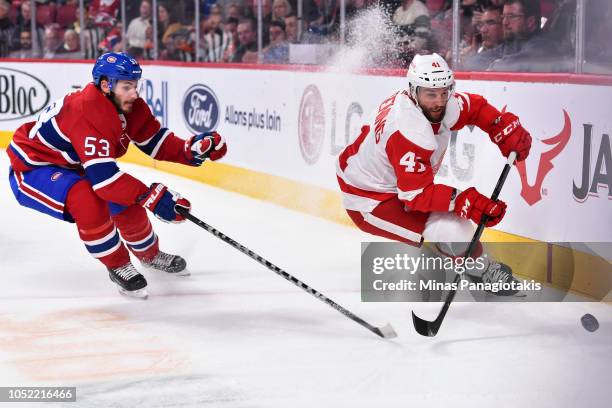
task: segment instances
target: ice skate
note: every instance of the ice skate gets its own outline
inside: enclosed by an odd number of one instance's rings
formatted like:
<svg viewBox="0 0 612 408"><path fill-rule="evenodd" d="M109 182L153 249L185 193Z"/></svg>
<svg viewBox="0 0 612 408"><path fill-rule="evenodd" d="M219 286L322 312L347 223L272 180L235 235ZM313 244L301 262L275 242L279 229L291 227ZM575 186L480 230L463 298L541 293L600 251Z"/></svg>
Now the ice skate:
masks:
<svg viewBox="0 0 612 408"><path fill-rule="evenodd" d="M121 294L128 297L143 299L143 300L148 298L148 294L146 290L147 282L143 275L137 271L131 262L130 262L125 265L112 269L109 268L109 277L117 286L120 293Z"/></svg>
<svg viewBox="0 0 612 408"><path fill-rule="evenodd" d="M142 266L155 270L165 272L171 275L178 276L189 276L190 272L186 268L186 260L180 256L168 254L161 251L160 250L155 257L149 260L141 260Z"/></svg>
<svg viewBox="0 0 612 408"><path fill-rule="evenodd" d="M512 276L512 269L506 264L494 261L491 261L486 271L480 276L468 274L467 275L473 283L504 283L519 282ZM487 290L487 292L500 296L514 296L518 294L519 290L514 289L502 290L504 289L495 292Z"/></svg>

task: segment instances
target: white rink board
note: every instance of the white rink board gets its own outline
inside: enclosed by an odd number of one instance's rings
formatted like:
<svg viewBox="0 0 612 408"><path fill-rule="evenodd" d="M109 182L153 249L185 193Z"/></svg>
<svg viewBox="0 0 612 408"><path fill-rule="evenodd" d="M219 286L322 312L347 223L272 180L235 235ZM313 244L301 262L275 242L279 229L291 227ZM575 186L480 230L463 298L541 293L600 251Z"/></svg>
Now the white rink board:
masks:
<svg viewBox="0 0 612 408"><path fill-rule="evenodd" d="M368 115L391 93L405 85L404 78L327 73L144 65L144 78L150 80L149 97L159 116L169 128L185 138L191 134L184 119L183 102L186 92L196 84L204 85L215 94L220 117L217 128L228 140L229 148L226 163L337 191L333 157L346 142L346 137L355 137L360 125L360 115ZM611 112L612 88L608 86L482 81L458 81L457 90L482 94L494 105L516 113L534 138L534 144L526 165L526 177L531 205L521 196L522 184L517 170L510 174L501 196L512 209L498 228L503 231L544 241L612 242L612 197L608 187L612 181L609 136L612 132ZM457 135L457 144L449 149L437 181L463 188L474 185L487 195L492 191L504 162L497 149L479 129L465 129ZM91 64L21 63L4 63L0 69L0 75L7 75L6 68L20 70L41 80L48 87L51 101L60 97L75 86L81 86L90 80ZM587 194L582 190L585 129L591 129L590 164L587 179L590 188L594 174L598 174L599 188ZM557 145L541 142L559 134L564 128L564 110L568 116L571 129L567 128L569 139L567 145L548 161L546 153ZM249 113L266 114L279 118L271 129L249 126ZM26 119L8 120L11 116L0 112L0 130L13 130ZM233 123L225 116L231 110L245 113L246 125ZM553 167L537 185L536 174L544 174L547 163ZM201 104L205 115L210 106L209 98ZM300 137L306 148L306 157L300 148ZM35 83L21 75L25 84ZM307 87L309 97L302 101ZM146 98L146 88L141 95Z"/></svg>

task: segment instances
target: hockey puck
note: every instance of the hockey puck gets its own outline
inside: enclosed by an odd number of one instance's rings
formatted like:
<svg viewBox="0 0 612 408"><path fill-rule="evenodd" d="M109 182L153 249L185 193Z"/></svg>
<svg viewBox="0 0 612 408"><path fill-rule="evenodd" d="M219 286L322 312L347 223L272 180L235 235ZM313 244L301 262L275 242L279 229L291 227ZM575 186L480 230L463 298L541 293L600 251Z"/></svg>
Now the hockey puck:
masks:
<svg viewBox="0 0 612 408"><path fill-rule="evenodd" d="M587 313L581 317L581 322L583 326L586 330L590 332L594 332L599 328L599 324L597 319L592 315Z"/></svg>

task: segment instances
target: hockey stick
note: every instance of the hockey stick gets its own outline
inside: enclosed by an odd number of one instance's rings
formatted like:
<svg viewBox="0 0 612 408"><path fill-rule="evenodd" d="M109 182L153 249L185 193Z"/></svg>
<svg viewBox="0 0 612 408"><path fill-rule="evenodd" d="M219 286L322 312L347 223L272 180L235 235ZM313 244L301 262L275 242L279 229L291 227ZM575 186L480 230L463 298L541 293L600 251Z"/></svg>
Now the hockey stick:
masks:
<svg viewBox="0 0 612 408"><path fill-rule="evenodd" d="M234 240L191 214L183 208L176 206L175 211L202 228L233 247L292 283L325 303L338 311L344 315L382 338L393 338L398 336L390 324L380 327L376 327L365 321L334 301L282 269Z"/></svg>
<svg viewBox="0 0 612 408"><path fill-rule="evenodd" d="M434 321L425 320L419 317L412 311L413 324L416 331L422 336L435 337L442 324L448 310L456 294L459 281L461 280L462 274L456 274L452 286L453 288L449 293L444 303L442 308L437 317ZM491 198L492 201L497 201L499 195L511 168L516 158L516 152L511 152L500 176ZM470 257L484 230L485 225L489 218L484 214L471 241L466 252L465 258Z"/></svg>

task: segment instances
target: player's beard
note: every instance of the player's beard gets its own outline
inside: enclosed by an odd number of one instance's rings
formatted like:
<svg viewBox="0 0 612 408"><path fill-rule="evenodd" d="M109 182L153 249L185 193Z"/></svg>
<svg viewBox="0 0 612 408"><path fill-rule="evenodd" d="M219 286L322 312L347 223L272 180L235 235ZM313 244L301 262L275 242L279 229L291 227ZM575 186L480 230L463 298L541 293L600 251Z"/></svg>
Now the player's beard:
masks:
<svg viewBox="0 0 612 408"><path fill-rule="evenodd" d="M114 94L112 94L112 101L116 108L119 113L127 114L131 112L134 104L135 100L131 102L128 103L127 101L122 101Z"/></svg>
<svg viewBox="0 0 612 408"><path fill-rule="evenodd" d="M446 107L442 107L440 111L432 112L432 110L425 109L421 107L421 109L423 113L430 123L437 123L441 122L444 117L445 113Z"/></svg>

